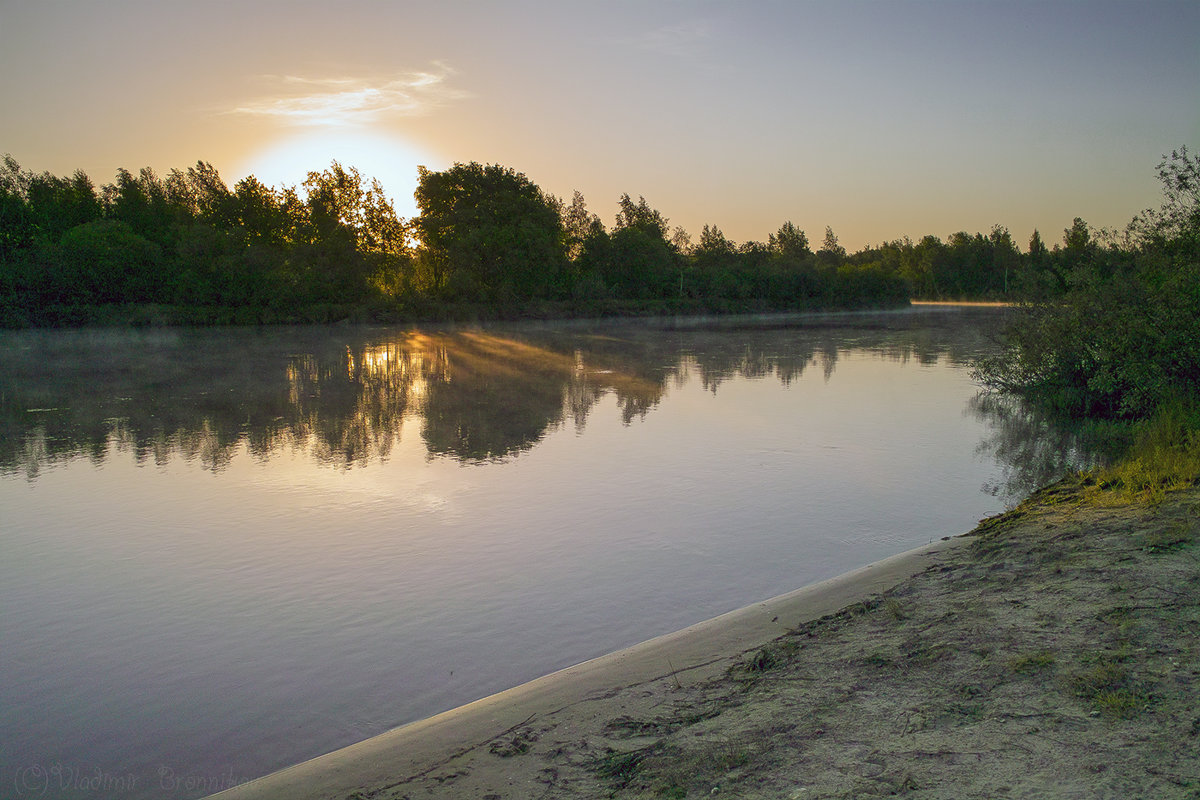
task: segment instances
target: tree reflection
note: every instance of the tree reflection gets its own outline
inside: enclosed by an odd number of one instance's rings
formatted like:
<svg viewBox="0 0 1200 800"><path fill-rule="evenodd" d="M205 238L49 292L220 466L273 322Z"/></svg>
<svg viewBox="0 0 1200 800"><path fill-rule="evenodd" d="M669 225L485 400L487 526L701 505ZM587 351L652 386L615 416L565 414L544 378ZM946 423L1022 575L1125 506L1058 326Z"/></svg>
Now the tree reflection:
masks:
<svg viewBox="0 0 1200 800"><path fill-rule="evenodd" d="M1106 451L1111 444L1088 437L1013 397L992 392L981 392L968 403L968 411L991 427L991 433L976 448L977 452L992 457L1001 467L1001 474L998 480L983 487L985 491L1010 503L1025 497L1040 487L1059 479L1070 473L1094 467L1106 461Z"/></svg>
<svg viewBox="0 0 1200 800"><path fill-rule="evenodd" d="M535 446L549 431L570 424L581 432L597 404L611 395L625 425L653 411L670 389L696 379L712 393L731 378L775 378L786 385L799 380L813 366L828 382L845 352L866 352L882 359L963 362L976 354L988 328L977 317L913 314L813 315L774 321L727 321L692 328L648 323L425 331L310 327L243 330L101 331L36 331L4 334L0 355L0 470L35 477L43 468L82 456L100 462L114 453L130 453L137 463L165 464L177 457L220 471L243 448L254 458L267 459L280 452L302 450L323 464L345 468L389 457L405 429L417 430L428 454L473 462L510 458ZM1001 458L1013 462L1035 460L1015 432L996 447ZM1014 414L977 404L976 412L1004 420L1003 430L1018 429Z"/></svg>

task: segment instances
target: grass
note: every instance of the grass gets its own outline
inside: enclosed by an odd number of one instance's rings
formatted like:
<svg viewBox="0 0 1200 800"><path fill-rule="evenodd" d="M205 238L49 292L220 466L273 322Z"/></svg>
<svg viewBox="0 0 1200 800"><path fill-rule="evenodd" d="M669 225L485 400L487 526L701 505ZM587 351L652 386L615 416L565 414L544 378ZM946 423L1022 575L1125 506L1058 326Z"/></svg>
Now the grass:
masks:
<svg viewBox="0 0 1200 800"><path fill-rule="evenodd" d="M597 761L594 770L601 777L611 782L613 789L618 791L629 788L646 792L642 796L681 798L689 796L691 786L699 781L707 787L708 783L751 763L753 754L746 746L733 742L725 742L715 747L693 752L656 743L648 747L632 751L609 751Z"/></svg>
<svg viewBox="0 0 1200 800"><path fill-rule="evenodd" d="M1179 549L1190 544L1194 541L1194 532L1185 525L1181 523L1164 530L1150 531L1144 535L1142 547L1147 553L1159 553L1168 552Z"/></svg>
<svg viewBox="0 0 1200 800"><path fill-rule="evenodd" d="M630 752L611 751L603 756L598 762L595 768L596 773L601 777L610 780L619 787L624 787L636 774L647 754L644 749Z"/></svg>
<svg viewBox="0 0 1200 800"><path fill-rule="evenodd" d="M907 619L909 615L901 602L894 598L888 598L883 603L884 612L895 622L899 622Z"/></svg>
<svg viewBox="0 0 1200 800"><path fill-rule="evenodd" d="M1117 505L1131 503L1151 505L1161 502L1166 493L1200 484L1200 401L1194 398L1180 398L1164 404L1153 417L1135 425L1132 444L1124 455L1111 465L1097 470L1094 476L1094 485L1089 487L1088 500L1099 505Z"/></svg>
<svg viewBox="0 0 1200 800"><path fill-rule="evenodd" d="M949 703L944 709L944 715L957 719L959 722L970 723L975 723L983 720L986 716L986 710L983 704L979 703L956 703Z"/></svg>
<svg viewBox="0 0 1200 800"><path fill-rule="evenodd" d="M1056 661L1056 655L1052 651L1043 650L1012 657L1008 663L1009 668L1013 673L1022 674L1038 673L1053 667Z"/></svg>
<svg viewBox="0 0 1200 800"><path fill-rule="evenodd" d="M915 638L903 644L901 654L907 666L924 666L953 657L954 651L952 647L946 643L928 639Z"/></svg>
<svg viewBox="0 0 1200 800"><path fill-rule="evenodd" d="M1151 699L1148 695L1125 688L1098 692L1093 699L1093 703L1097 711L1107 719L1132 719L1150 705Z"/></svg>
<svg viewBox="0 0 1200 800"><path fill-rule="evenodd" d="M751 686L766 673L787 666L792 660L801 645L793 639L781 639L759 649L751 656L735 667L730 668L729 674L742 682L745 688Z"/></svg>
<svg viewBox="0 0 1200 800"><path fill-rule="evenodd" d="M1102 655L1093 666L1087 669L1074 672L1069 679L1069 686L1075 696L1090 702L1096 712L1107 719L1130 719L1149 707L1153 698L1139 682L1135 680L1129 669L1118 660Z"/></svg>
<svg viewBox="0 0 1200 800"><path fill-rule="evenodd" d="M691 789L696 788L699 795L712 794L711 783L719 782L725 776L750 764L752 759L751 751L741 744L730 742L724 742L715 747L694 752L678 751L671 753L670 763L657 765L661 771L650 781L649 792L652 796L667 798L684 798L692 795Z"/></svg>
<svg viewBox="0 0 1200 800"><path fill-rule="evenodd" d="M775 668L782 665L783 660L775 648L768 648L764 647L756 652L754 656L747 662L746 669L750 672L764 672Z"/></svg>
<svg viewBox="0 0 1200 800"><path fill-rule="evenodd" d="M892 655L883 651L877 651L868 655L864 658L864 662L870 666L879 667L892 667L896 665L895 660Z"/></svg>

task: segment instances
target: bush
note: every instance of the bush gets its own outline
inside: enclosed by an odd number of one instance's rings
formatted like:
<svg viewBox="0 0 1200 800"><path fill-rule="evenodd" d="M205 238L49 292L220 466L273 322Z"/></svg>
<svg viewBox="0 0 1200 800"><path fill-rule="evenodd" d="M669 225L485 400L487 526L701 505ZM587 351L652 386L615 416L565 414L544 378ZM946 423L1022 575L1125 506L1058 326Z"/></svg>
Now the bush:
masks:
<svg viewBox="0 0 1200 800"><path fill-rule="evenodd" d="M976 377L987 386L1020 395L1036 404L1076 418L1135 420L1150 418L1169 400L1200 395L1200 214L1178 212L1177 205L1200 208L1200 163L1184 151L1172 154L1174 167L1160 166L1168 201L1160 212L1146 212L1129 226L1124 246L1099 249L1071 273L1062 294L1041 298L1020 308L1003 336L1003 351L976 364Z"/></svg>

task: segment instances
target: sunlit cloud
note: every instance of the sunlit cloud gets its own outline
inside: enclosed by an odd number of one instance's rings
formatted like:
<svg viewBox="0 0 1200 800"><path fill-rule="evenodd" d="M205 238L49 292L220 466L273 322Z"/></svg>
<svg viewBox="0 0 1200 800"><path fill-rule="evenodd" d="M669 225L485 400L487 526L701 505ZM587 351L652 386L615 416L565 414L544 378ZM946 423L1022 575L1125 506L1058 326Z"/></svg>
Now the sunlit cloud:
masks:
<svg viewBox="0 0 1200 800"><path fill-rule="evenodd" d="M628 40L629 43L642 49L677 57L696 55L704 44L713 37L713 26L709 20L692 20L666 26L650 31Z"/></svg>
<svg viewBox="0 0 1200 800"><path fill-rule="evenodd" d="M266 76L278 86L274 94L231 108L227 113L273 118L296 126L346 126L367 124L389 117L422 116L453 101L470 96L467 92L448 86L448 80L455 72L440 62L433 71L418 71L382 78L314 78L295 76Z"/></svg>

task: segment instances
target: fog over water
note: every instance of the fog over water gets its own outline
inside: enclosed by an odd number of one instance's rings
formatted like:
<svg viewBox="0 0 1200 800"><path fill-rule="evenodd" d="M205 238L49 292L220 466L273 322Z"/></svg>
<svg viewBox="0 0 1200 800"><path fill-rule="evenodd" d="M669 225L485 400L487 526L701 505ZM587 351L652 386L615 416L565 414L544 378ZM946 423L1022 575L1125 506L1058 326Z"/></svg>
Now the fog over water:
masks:
<svg viewBox="0 0 1200 800"><path fill-rule="evenodd" d="M1018 407L978 395L969 360L988 349L1003 309L916 309L903 312L688 321L409 329L337 327L194 330L8 332L0 338L0 794L80 798L104 781L122 797L196 797L553 671L969 528L1085 456L1070 438Z"/></svg>

